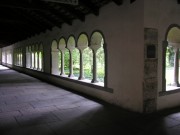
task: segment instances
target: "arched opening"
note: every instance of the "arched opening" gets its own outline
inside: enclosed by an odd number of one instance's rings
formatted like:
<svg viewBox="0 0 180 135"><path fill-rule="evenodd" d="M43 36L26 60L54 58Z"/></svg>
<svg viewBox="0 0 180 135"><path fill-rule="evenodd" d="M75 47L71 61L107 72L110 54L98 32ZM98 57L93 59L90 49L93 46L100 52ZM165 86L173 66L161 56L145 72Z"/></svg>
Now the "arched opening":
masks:
<svg viewBox="0 0 180 135"><path fill-rule="evenodd" d="M90 47L93 51L93 77L92 82L95 83L99 82L104 83L105 71L105 60L104 45L104 39L101 33L99 32L94 32L91 37L90 43Z"/></svg>
<svg viewBox="0 0 180 135"><path fill-rule="evenodd" d="M78 77L79 75L79 51L75 48L76 44L75 39L73 36L70 36L68 39L67 44L67 48L69 51L69 77L75 77L73 76Z"/></svg>
<svg viewBox="0 0 180 135"><path fill-rule="evenodd" d="M64 69L65 75L68 75L69 77L70 73L70 68L69 70L70 66L70 53L68 49L65 49L64 54Z"/></svg>
<svg viewBox="0 0 180 135"><path fill-rule="evenodd" d="M175 89L180 86L179 83L180 79L179 70L180 64L179 66L180 56L180 31L179 27L173 26L175 27L170 28L167 34L167 44L165 50L165 70L166 90L171 90Z"/></svg>
<svg viewBox="0 0 180 135"><path fill-rule="evenodd" d="M80 34L80 35L77 42L77 47L79 50L79 59L80 71L79 80L83 80L85 77L86 76L87 79L88 77L89 76L90 78L91 79L90 75L89 75L88 74L88 70L92 70L88 68L88 66L85 67L86 64L88 63L88 59L86 58L87 56L86 52L83 51L87 48L88 48L88 38L86 34ZM87 69L86 74L86 75L84 74L84 70L85 68Z"/></svg>
<svg viewBox="0 0 180 135"><path fill-rule="evenodd" d="M105 58L103 44L101 44L101 46L98 50L96 54L97 60L97 80L100 82L104 82L105 70Z"/></svg>
<svg viewBox="0 0 180 135"><path fill-rule="evenodd" d="M68 61L66 60L67 58L66 57L68 56L65 57L66 46L66 42L64 38L61 38L59 41L59 59L58 64L59 62L58 66L59 64L60 74L60 75L64 76L65 74L65 61Z"/></svg>
<svg viewBox="0 0 180 135"><path fill-rule="evenodd" d="M78 78L80 74L80 54L78 49L76 47L72 52L72 56L73 66L73 70L74 76Z"/></svg>
<svg viewBox="0 0 180 135"><path fill-rule="evenodd" d="M83 52L82 56L83 54L83 61L84 75L85 79L92 80L93 74L93 52L92 51L88 46Z"/></svg>

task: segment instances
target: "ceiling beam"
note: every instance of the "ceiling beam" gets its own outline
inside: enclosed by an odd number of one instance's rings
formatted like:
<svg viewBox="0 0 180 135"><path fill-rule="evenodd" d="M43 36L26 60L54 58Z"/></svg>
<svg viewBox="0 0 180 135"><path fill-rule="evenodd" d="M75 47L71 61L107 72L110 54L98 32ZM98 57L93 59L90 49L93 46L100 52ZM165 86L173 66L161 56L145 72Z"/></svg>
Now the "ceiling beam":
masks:
<svg viewBox="0 0 180 135"><path fill-rule="evenodd" d="M122 5L123 4L123 0L114 0L112 1L118 5Z"/></svg>
<svg viewBox="0 0 180 135"><path fill-rule="evenodd" d="M99 7L94 6L94 4L87 0L83 0L85 1L79 1L80 5L85 7L86 8L90 10L90 12L97 16L99 15Z"/></svg>
<svg viewBox="0 0 180 135"><path fill-rule="evenodd" d="M15 13L17 14L22 18L23 18L24 21L27 21L31 26L32 24L34 28L35 27L37 30L42 31L45 29L46 29L48 28L43 25L38 23L38 20L35 19L33 15L32 17L31 15L26 12L28 11L22 10L16 10L13 12L17 12Z"/></svg>
<svg viewBox="0 0 180 135"><path fill-rule="evenodd" d="M45 18L47 20L51 21L54 25L55 26L59 27L60 28L61 28L61 24L64 23L63 21L58 18L53 14L52 14L48 11L46 12L38 12L38 15L43 16L43 18Z"/></svg>
<svg viewBox="0 0 180 135"><path fill-rule="evenodd" d="M40 6L42 5L38 5L36 0L28 0L20 1L10 0L12 1L4 0L0 0L0 7L2 7L14 9L19 9L34 10L47 10L44 8Z"/></svg>
<svg viewBox="0 0 180 135"><path fill-rule="evenodd" d="M136 1L137 0L130 0L130 3L132 3Z"/></svg>
<svg viewBox="0 0 180 135"><path fill-rule="evenodd" d="M70 12L70 14L71 14L77 18L81 21L84 22L85 20L85 15L75 10L74 9L67 6L63 6L61 7Z"/></svg>
<svg viewBox="0 0 180 135"><path fill-rule="evenodd" d="M58 10L55 12L59 12L58 11L63 9L64 10L67 12L68 12L74 16L78 19L82 21L83 23L85 20L85 15L80 12L79 12L75 10L73 10L75 9L67 5L63 5L62 7L62 4L49 3L49 6L53 7L51 8L56 7L55 9Z"/></svg>
<svg viewBox="0 0 180 135"><path fill-rule="evenodd" d="M54 26L56 25L54 24L42 16L37 13L38 12L31 11L27 13L31 16L32 16L32 19L34 19L42 25L46 25L44 26L48 29L50 29Z"/></svg>
<svg viewBox="0 0 180 135"><path fill-rule="evenodd" d="M46 13L48 11L49 12L55 16L57 17L55 18L58 18L69 25L72 25L72 23L66 16L61 13L59 13L61 12L55 9L55 8L50 6L47 4L45 3L47 2L39 2L39 4L45 8L46 8ZM62 27L58 25L58 22L56 26L60 27Z"/></svg>

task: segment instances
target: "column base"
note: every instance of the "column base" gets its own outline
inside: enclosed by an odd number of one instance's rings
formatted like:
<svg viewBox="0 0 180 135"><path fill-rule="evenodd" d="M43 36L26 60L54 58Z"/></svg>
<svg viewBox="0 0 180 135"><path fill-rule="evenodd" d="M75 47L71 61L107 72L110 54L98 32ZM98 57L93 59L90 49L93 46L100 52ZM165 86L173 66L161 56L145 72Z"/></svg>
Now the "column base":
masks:
<svg viewBox="0 0 180 135"><path fill-rule="evenodd" d="M71 74L67 76L70 77L70 78L75 76L72 74Z"/></svg>
<svg viewBox="0 0 180 135"><path fill-rule="evenodd" d="M77 79L80 80L84 80L86 78L83 76L81 76Z"/></svg>
<svg viewBox="0 0 180 135"><path fill-rule="evenodd" d="M96 80L93 79L91 82L92 83L98 83L100 81Z"/></svg>
<svg viewBox="0 0 180 135"><path fill-rule="evenodd" d="M179 87L179 85L180 87L179 82L176 82L172 83L172 87L173 86Z"/></svg>

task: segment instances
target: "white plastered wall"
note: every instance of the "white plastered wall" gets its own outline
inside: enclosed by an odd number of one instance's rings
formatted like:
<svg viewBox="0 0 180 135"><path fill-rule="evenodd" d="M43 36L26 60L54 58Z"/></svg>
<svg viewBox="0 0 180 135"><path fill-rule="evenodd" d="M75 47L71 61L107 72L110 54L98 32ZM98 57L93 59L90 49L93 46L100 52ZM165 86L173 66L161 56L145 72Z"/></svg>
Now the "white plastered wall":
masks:
<svg viewBox="0 0 180 135"><path fill-rule="evenodd" d="M20 46L33 45L33 43L42 42L44 50L44 71L49 74L51 70L51 43L54 39L58 39L62 36L67 39L72 34L77 38L81 32L86 32L90 36L93 31L98 30L102 31L104 36L107 47L107 65L108 75L107 73L108 82L107 87L113 89L113 93L106 92L95 88L86 86L62 79L51 77L48 78L53 80L53 81L65 86L87 94L106 101L110 103L115 104L127 109L138 112L142 112L142 84L143 80L144 58L144 43L143 10L143 0L138 0L131 4L130 4L129 0L126 0L122 5L118 6L113 2L107 5L100 9L100 15L97 17L91 14L91 15L86 16L86 21L82 22L78 20L73 21L73 25L71 26L64 24L61 29L53 28L52 31L46 31L46 33L42 33L22 42L16 43L15 46Z"/></svg>
<svg viewBox="0 0 180 135"><path fill-rule="evenodd" d="M173 24L177 24L180 25L179 14L180 16L180 6L178 3L177 5L177 0L145 0L144 5L145 12L144 13L144 27L155 28L159 29L158 30L158 82L157 101L157 109L159 110L167 108L174 107L180 105L180 93L176 93L168 95L160 96L159 97L159 92L163 91L162 90L162 47L162 43L165 39L166 33L169 26Z"/></svg>

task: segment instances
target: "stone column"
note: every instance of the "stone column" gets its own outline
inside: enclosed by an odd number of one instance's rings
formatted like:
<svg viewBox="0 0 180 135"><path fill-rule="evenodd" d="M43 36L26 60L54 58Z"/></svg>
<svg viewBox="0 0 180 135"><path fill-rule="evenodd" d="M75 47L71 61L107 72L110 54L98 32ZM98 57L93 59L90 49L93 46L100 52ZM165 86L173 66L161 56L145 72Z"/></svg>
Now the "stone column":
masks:
<svg viewBox="0 0 180 135"><path fill-rule="evenodd" d="M69 77L73 77L74 76L73 73L73 60L72 55L74 48L75 50L75 46L76 42L75 44L75 38L72 36L71 35L68 39L67 44L67 48L69 51L70 55L70 59L69 63L70 61L69 66L70 66L69 68L70 74L69 72Z"/></svg>
<svg viewBox="0 0 180 135"><path fill-rule="evenodd" d="M18 49L18 66L20 66L20 49Z"/></svg>
<svg viewBox="0 0 180 135"><path fill-rule="evenodd" d="M36 62L37 66L36 64L36 70L39 70L39 45L36 45Z"/></svg>
<svg viewBox="0 0 180 135"><path fill-rule="evenodd" d="M174 48L174 54L175 52L174 57L174 80L173 85L178 87L179 85L179 48L175 47Z"/></svg>
<svg viewBox="0 0 180 135"><path fill-rule="evenodd" d="M41 51L41 71L45 70L44 69L44 57L43 48Z"/></svg>
<svg viewBox="0 0 180 135"><path fill-rule="evenodd" d="M93 76L92 83L94 83L98 82L97 77L97 63L96 59L97 61L96 56L97 50L95 50L97 49L93 50Z"/></svg>
<svg viewBox="0 0 180 135"><path fill-rule="evenodd" d="M72 56L73 50L69 50L70 55L70 59L69 63L70 61L69 67L70 65L70 69L68 70L70 70L69 77L74 77L73 70L73 57Z"/></svg>
<svg viewBox="0 0 180 135"><path fill-rule="evenodd" d="M20 48L20 66L22 66L22 48Z"/></svg>
<svg viewBox="0 0 180 135"><path fill-rule="evenodd" d="M162 91L166 91L166 54L168 43L167 41L163 41L162 46L162 51L163 49L162 54L163 65L162 68Z"/></svg>
<svg viewBox="0 0 180 135"><path fill-rule="evenodd" d="M34 46L32 46L31 53L31 61L32 59L31 63L31 67L33 70L35 65L34 64L34 56L35 58L34 50Z"/></svg>
<svg viewBox="0 0 180 135"><path fill-rule="evenodd" d="M83 52L87 47L88 49L88 38L86 34L81 34L78 39L77 44L77 48L79 49L80 57L80 74L78 79L81 80L82 80L86 77L84 77L84 73L83 64L84 66L83 61Z"/></svg>
<svg viewBox="0 0 180 135"><path fill-rule="evenodd" d="M30 47L29 50L30 63L28 64L30 65L29 68L32 68L32 47Z"/></svg>
<svg viewBox="0 0 180 135"><path fill-rule="evenodd" d="M33 69L36 69L36 48L34 46L34 52L33 50L34 56L34 65Z"/></svg>
<svg viewBox="0 0 180 135"><path fill-rule="evenodd" d="M173 86L179 87L179 52L180 44L178 43L168 42L169 46L172 46L174 51L174 81L173 79L174 83L173 81Z"/></svg>
<svg viewBox="0 0 180 135"><path fill-rule="evenodd" d="M144 28L144 68L143 85L143 112L146 113L151 113L156 111L157 109L158 85L158 58L158 54L157 50L158 46L158 30L155 28Z"/></svg>
<svg viewBox="0 0 180 135"><path fill-rule="evenodd" d="M78 79L81 80L85 79L84 78L84 74L83 63L83 49L79 49L80 53L80 74Z"/></svg>
<svg viewBox="0 0 180 135"><path fill-rule="evenodd" d="M38 67L40 72L42 68L42 58L40 58L40 53L42 57L42 53L41 50L39 50L38 55Z"/></svg>
<svg viewBox="0 0 180 135"><path fill-rule="evenodd" d="M61 76L65 75L64 66L64 50L61 50L61 74L59 75L63 75Z"/></svg>
<svg viewBox="0 0 180 135"><path fill-rule="evenodd" d="M51 66L52 70L51 68L51 73L55 75L59 75L58 62L58 51L53 51L51 52L52 60L52 68Z"/></svg>
<svg viewBox="0 0 180 135"><path fill-rule="evenodd" d="M39 63L39 50L37 53L37 70L40 70Z"/></svg>

